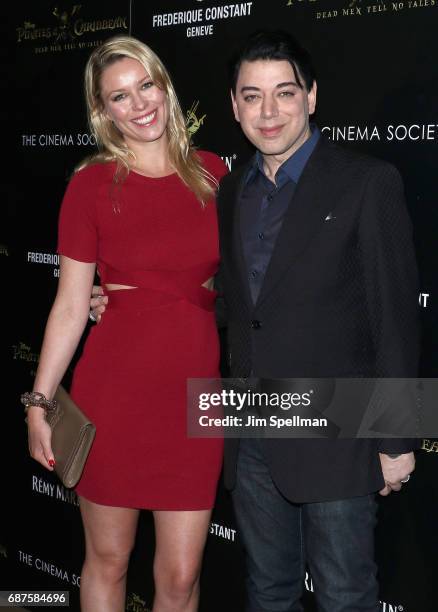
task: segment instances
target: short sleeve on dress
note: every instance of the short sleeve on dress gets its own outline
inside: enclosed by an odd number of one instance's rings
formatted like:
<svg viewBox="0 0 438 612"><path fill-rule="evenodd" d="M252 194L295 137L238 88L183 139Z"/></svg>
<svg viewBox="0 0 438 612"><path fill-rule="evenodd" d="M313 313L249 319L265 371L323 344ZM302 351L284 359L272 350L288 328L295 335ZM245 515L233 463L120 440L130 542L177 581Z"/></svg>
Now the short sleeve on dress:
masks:
<svg viewBox="0 0 438 612"><path fill-rule="evenodd" d="M94 173L85 168L74 175L70 181L63 199L60 211L58 230L58 239L57 252L75 260L88 263L93 263L97 261L98 251L98 238L96 212L96 203L97 191Z"/></svg>
<svg viewBox="0 0 438 612"><path fill-rule="evenodd" d="M217 181L220 181L223 176L229 172L227 167L220 157L213 153L207 151L200 150L198 153L202 161L204 167L214 176Z"/></svg>

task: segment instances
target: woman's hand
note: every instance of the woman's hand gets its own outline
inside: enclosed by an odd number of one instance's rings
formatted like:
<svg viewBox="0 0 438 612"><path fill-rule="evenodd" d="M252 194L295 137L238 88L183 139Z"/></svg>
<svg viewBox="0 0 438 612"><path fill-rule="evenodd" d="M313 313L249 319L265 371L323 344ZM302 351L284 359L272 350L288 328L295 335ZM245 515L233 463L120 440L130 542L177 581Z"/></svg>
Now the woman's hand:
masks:
<svg viewBox="0 0 438 612"><path fill-rule="evenodd" d="M102 315L106 309L106 306L108 302L108 297L103 294L103 290L101 286L93 286L91 298L90 303L90 314L95 322L99 323Z"/></svg>
<svg viewBox="0 0 438 612"><path fill-rule="evenodd" d="M28 434L28 440L30 456L50 471L54 470L55 461L51 446L51 429L44 417L44 409L38 406L30 406L27 414Z"/></svg>

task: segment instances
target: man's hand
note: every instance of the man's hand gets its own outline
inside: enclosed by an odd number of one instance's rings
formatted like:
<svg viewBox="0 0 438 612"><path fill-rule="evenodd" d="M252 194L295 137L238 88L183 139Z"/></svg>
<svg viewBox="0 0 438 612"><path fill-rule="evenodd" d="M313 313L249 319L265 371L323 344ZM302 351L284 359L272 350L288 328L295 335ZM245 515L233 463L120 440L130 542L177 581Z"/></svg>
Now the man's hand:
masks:
<svg viewBox="0 0 438 612"><path fill-rule="evenodd" d="M402 483L413 471L415 467L415 461L414 452L402 454L395 458L392 458L384 453L379 453L383 475L385 482L385 487L379 492L381 496L386 496L390 494L392 490L397 491L401 490Z"/></svg>
<svg viewBox="0 0 438 612"><path fill-rule="evenodd" d="M90 304L91 313L96 321L96 323L99 323L102 315L106 309L106 306L108 302L108 297L103 295L103 290L101 286L93 286Z"/></svg>

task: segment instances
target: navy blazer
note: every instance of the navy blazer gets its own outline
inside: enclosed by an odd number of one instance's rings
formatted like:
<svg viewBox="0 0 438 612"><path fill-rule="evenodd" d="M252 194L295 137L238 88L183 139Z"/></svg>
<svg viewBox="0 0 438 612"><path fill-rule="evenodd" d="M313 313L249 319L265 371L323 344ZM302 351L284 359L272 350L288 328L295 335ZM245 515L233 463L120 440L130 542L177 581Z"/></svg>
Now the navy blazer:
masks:
<svg viewBox="0 0 438 612"><path fill-rule="evenodd" d="M410 219L407 212L401 178L397 170L389 163L343 149L321 137L304 170L287 211L256 304L251 301L240 235L239 198L248 164L222 178L218 195L221 254L220 285L226 305L230 370L232 377L289 378L294 377L417 377L419 354L419 335L418 282ZM274 481L286 498L296 502L326 501L366 494L384 487L378 452L398 453L411 451L416 445L415 441L400 439L267 439L265 443L269 466ZM233 488L239 440L226 440L224 474L226 487Z"/></svg>

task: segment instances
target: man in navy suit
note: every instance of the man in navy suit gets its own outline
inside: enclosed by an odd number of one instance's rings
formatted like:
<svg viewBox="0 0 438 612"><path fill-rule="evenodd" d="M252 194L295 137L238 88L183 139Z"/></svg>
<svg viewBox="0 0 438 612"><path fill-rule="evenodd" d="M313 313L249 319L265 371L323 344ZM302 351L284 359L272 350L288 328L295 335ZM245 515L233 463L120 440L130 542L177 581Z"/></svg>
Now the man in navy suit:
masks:
<svg viewBox="0 0 438 612"><path fill-rule="evenodd" d="M327 141L309 119L316 107L317 88L310 56L286 33L274 32L252 35L236 58L232 70L232 102L236 120L257 151L252 160L221 180L218 198L221 252L220 280L226 305L231 376L268 378L317 377L408 377L417 375L418 348L418 286L411 227L405 205L402 182L396 169L388 163L347 151ZM247 612L289 612L303 610L300 603L306 562L310 568L320 612L377 612L379 608L374 553L374 528L376 520L376 491L384 495L400 488L414 468L413 441L401 439L258 439L226 440L224 476L226 485L231 489L238 525L247 556Z"/></svg>

